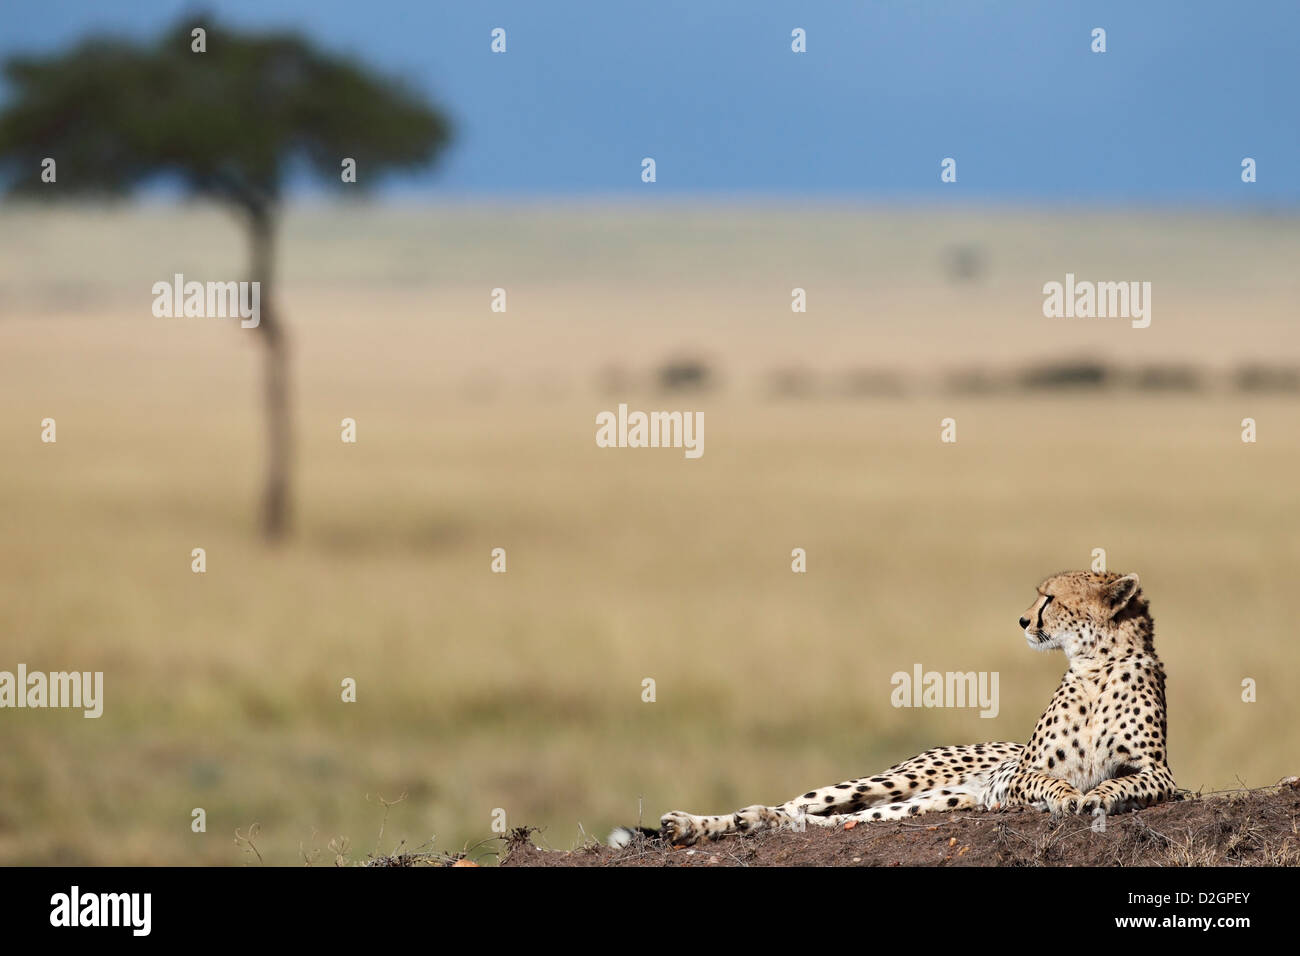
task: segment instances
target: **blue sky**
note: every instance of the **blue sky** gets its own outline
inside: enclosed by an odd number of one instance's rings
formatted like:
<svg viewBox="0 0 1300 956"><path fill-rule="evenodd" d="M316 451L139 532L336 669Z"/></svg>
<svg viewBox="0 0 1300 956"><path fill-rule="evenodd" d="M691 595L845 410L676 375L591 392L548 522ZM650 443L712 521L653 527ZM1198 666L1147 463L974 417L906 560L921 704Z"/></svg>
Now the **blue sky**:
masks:
<svg viewBox="0 0 1300 956"><path fill-rule="evenodd" d="M645 191L901 199L1283 205L1300 203L1300 3L1283 0L1140 2L845 0L656 0L642 4L620 0L407 0L215 0L200 7L239 27L291 26L413 83L446 109L456 121L458 141L437 170L389 181L386 191L457 196L645 195ZM165 0L0 0L0 54L57 49L95 29L148 37L199 5ZM657 160L658 183L642 185L639 164L645 155ZM1239 166L1246 155L1258 161L1258 183L1242 184ZM507 29L508 53L489 52L492 28ZM957 159L957 184L939 182L942 158ZM790 31L806 29L808 53L790 52ZM1107 29L1107 53L1089 50L1093 27Z"/></svg>

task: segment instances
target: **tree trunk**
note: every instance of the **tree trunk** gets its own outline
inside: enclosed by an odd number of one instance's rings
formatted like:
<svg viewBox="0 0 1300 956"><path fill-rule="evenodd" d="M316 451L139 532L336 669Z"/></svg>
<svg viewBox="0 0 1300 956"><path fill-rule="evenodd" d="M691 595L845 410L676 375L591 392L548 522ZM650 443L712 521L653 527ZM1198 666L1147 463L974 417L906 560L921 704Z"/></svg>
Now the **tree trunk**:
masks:
<svg viewBox="0 0 1300 956"><path fill-rule="evenodd" d="M260 323L257 330L264 346L264 400L267 424L266 471L261 517L263 535L273 541L283 538L288 532L290 520L291 425L290 421L288 351L287 337L274 301L274 252L275 212L265 205L252 210L251 218L252 279L260 282Z"/></svg>

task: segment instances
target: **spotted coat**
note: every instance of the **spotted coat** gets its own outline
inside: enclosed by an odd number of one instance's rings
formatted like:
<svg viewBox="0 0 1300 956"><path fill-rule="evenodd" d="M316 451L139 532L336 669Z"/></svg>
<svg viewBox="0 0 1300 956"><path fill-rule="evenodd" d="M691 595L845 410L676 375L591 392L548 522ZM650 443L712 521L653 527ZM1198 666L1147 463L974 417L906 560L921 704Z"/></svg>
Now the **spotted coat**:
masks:
<svg viewBox="0 0 1300 956"><path fill-rule="evenodd" d="M1167 762L1165 674L1153 646L1153 622L1136 574L1077 571L1052 575L1039 585L1036 599L1018 621L1031 648L1064 651L1068 669L1027 743L1001 742L933 748L873 776L856 778L805 793L778 806L751 806L727 815L698 815L675 810L662 816L660 835L679 845L767 828L837 827L845 823L897 819L938 811L1030 807L1058 814L1108 814L1137 808L1178 796Z"/></svg>

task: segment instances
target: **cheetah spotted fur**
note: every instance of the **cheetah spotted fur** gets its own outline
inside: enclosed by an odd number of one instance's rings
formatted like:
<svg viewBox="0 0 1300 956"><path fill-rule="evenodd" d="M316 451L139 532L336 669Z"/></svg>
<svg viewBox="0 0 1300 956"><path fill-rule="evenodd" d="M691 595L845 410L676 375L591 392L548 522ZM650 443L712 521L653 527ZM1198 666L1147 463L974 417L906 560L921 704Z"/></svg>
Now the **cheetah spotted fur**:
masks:
<svg viewBox="0 0 1300 956"><path fill-rule="evenodd" d="M1164 671L1153 647L1153 622L1136 574L1077 571L1052 575L1039 585L1036 598L1019 622L1030 648L1063 651L1069 666L1027 743L999 742L934 748L870 777L858 778L807 792L779 806L752 806L727 815L698 815L676 811L663 815L659 835L677 845L768 828L837 827L846 823L899 819L935 811L1028 807L1059 814L1111 814L1178 797L1167 761ZM632 832L621 828L610 837L614 846L626 843Z"/></svg>

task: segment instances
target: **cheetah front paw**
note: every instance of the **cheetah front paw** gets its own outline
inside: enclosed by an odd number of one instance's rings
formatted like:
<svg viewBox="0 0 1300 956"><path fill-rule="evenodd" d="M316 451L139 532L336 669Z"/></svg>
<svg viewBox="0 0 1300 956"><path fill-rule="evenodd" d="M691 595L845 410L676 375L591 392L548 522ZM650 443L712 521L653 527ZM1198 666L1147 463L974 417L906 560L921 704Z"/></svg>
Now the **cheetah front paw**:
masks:
<svg viewBox="0 0 1300 956"><path fill-rule="evenodd" d="M1047 808L1052 815L1073 815L1079 812L1080 802L1083 796L1077 794L1069 794L1047 800Z"/></svg>
<svg viewBox="0 0 1300 956"><path fill-rule="evenodd" d="M1099 811L1104 814L1110 814L1119 812L1131 805L1118 795L1105 793L1099 790L1092 790L1081 798L1079 812L1083 814L1095 814Z"/></svg>

